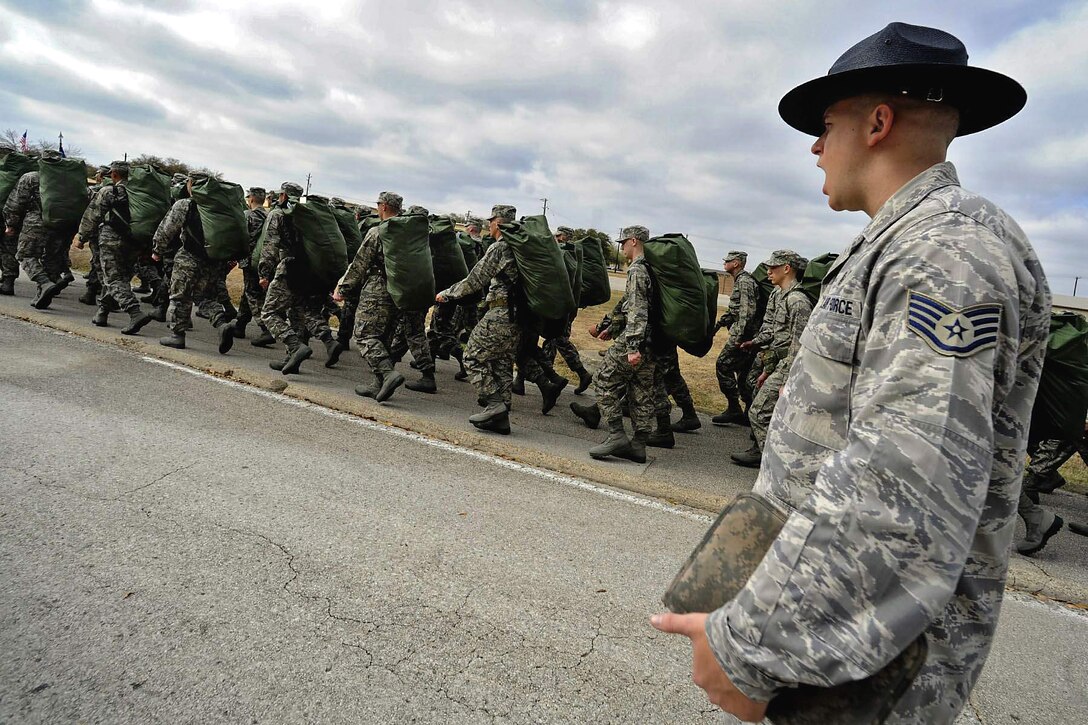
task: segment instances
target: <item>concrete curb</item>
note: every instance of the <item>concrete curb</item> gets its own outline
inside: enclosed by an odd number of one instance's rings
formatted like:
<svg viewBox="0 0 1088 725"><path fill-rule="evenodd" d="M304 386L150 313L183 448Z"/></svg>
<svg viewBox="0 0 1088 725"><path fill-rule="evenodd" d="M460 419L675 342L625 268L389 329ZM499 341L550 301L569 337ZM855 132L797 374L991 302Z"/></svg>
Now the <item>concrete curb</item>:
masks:
<svg viewBox="0 0 1088 725"><path fill-rule="evenodd" d="M527 449L505 439L443 424L422 416L341 394L328 393L274 374L263 374L234 369L229 358L210 359L199 353L163 347L150 338L120 336L115 328L90 328L67 319L30 309L25 312L0 311L0 315L60 331L150 357L189 367L218 377L285 395L333 410L516 462L716 515L728 503L729 498L632 475L616 465L606 467L570 458ZM1065 578L1050 575L1042 566L1028 558L1014 554L1010 557L1007 585L1008 589L1088 609L1088 586Z"/></svg>

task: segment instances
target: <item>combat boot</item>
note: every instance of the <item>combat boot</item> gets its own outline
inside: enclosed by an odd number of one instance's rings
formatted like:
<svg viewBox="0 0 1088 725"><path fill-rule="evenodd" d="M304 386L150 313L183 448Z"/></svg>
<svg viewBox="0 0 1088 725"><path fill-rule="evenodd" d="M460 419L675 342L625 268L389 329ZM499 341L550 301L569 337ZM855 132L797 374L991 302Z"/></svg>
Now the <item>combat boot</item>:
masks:
<svg viewBox="0 0 1088 725"><path fill-rule="evenodd" d="M36 296L32 302L32 307L41 310L48 308L54 298L63 288L58 283L50 282L39 283Z"/></svg>
<svg viewBox="0 0 1088 725"><path fill-rule="evenodd" d="M646 445L653 447L665 448L670 449L674 447L675 441L671 426L671 422L668 414L657 417L657 428L646 440Z"/></svg>
<svg viewBox="0 0 1088 725"><path fill-rule="evenodd" d="M380 403L384 402L392 396L396 389L405 383L405 379L403 375L395 371L390 371L385 377L374 399Z"/></svg>
<svg viewBox="0 0 1088 725"><path fill-rule="evenodd" d="M238 316L231 324L234 330L234 337L237 339L246 339L246 329L249 322Z"/></svg>
<svg viewBox="0 0 1088 725"><path fill-rule="evenodd" d="M169 304L169 300L165 300L154 307L151 313L152 318L157 321L162 322L166 322Z"/></svg>
<svg viewBox="0 0 1088 725"><path fill-rule="evenodd" d="M580 395L588 389L593 382L593 377L583 365L573 371L578 375L579 383L577 387L574 391L574 395Z"/></svg>
<svg viewBox="0 0 1088 725"><path fill-rule="evenodd" d="M1030 556L1045 548L1050 538L1057 534L1065 523L1061 517L1048 510L1042 509L1039 516L1024 517L1027 530L1026 537L1016 548L1019 554Z"/></svg>
<svg viewBox="0 0 1088 725"><path fill-rule="evenodd" d="M224 320L229 322L235 320L238 316L238 311L232 302L228 301L223 304L224 308Z"/></svg>
<svg viewBox="0 0 1088 725"><path fill-rule="evenodd" d="M120 331L122 335L135 335L145 326L153 320L152 316L144 313L138 309L129 311L130 323Z"/></svg>
<svg viewBox="0 0 1088 725"><path fill-rule="evenodd" d="M330 335L329 339L323 341L327 354L327 358L324 364L325 368L331 368L336 365L344 349L341 343Z"/></svg>
<svg viewBox="0 0 1088 725"><path fill-rule="evenodd" d="M569 383L568 379L560 377L561 383L550 382L538 383L542 398L541 413L546 415L555 406L559 399L561 392Z"/></svg>
<svg viewBox="0 0 1088 725"><path fill-rule="evenodd" d="M275 344L276 340L274 336L264 328L259 336L250 342L251 345L255 347L263 347L265 348Z"/></svg>
<svg viewBox="0 0 1088 725"><path fill-rule="evenodd" d="M674 432L693 432L701 427L701 422L695 410L693 405L689 403L682 408L683 414L681 418L671 424L671 427Z"/></svg>
<svg viewBox="0 0 1088 725"><path fill-rule="evenodd" d="M738 454L731 454L731 459L737 464L745 467L756 468L760 466L762 459L762 452L757 443L753 445L748 450Z"/></svg>
<svg viewBox="0 0 1088 725"><path fill-rule="evenodd" d="M301 363L313 355L313 349L301 341L297 334L291 334L285 341L287 348L287 356L281 369L282 375L298 374Z"/></svg>
<svg viewBox="0 0 1088 725"><path fill-rule="evenodd" d="M178 333L174 332L169 336L161 338L159 342L160 345L177 349L185 349L186 346L184 333Z"/></svg>
<svg viewBox="0 0 1088 725"><path fill-rule="evenodd" d="M734 396L727 397L727 408L720 414L712 418L712 423L717 426L734 425L734 424L743 425L748 419L742 408L738 397Z"/></svg>
<svg viewBox="0 0 1088 725"><path fill-rule="evenodd" d="M108 318L109 312L108 308L103 305L100 305L97 310L95 315L92 318L92 323L97 326L102 327L108 326Z"/></svg>
<svg viewBox="0 0 1088 725"><path fill-rule="evenodd" d="M582 420L587 427L591 429L596 429L600 426L601 415L599 407L596 403L590 404L583 404L575 401L570 403L570 408L573 413Z"/></svg>
<svg viewBox="0 0 1088 725"><path fill-rule="evenodd" d="M523 375L519 367L519 369L513 381L511 388L511 392L518 395L523 396L525 395L525 389L524 385L525 381Z"/></svg>
<svg viewBox="0 0 1088 725"><path fill-rule="evenodd" d="M625 431L622 418L609 422L609 434L605 441L589 450L590 456L595 459L602 459L612 456L636 461L636 452L632 445L632 441L628 437ZM645 462L644 442L643 444L642 462Z"/></svg>
<svg viewBox="0 0 1088 725"><path fill-rule="evenodd" d="M451 357L456 360L459 366L459 371L454 376L454 380L461 381L467 380L468 374L463 361L463 349L458 345L451 349Z"/></svg>
<svg viewBox="0 0 1088 725"><path fill-rule="evenodd" d="M420 378L416 381L412 381L405 384L406 388L413 391L433 394L437 392L434 367L428 370L423 370Z"/></svg>
<svg viewBox="0 0 1088 725"><path fill-rule="evenodd" d="M58 293L68 287L71 283L75 281L75 277L70 270L63 271L57 281Z"/></svg>
<svg viewBox="0 0 1088 725"><path fill-rule="evenodd" d="M469 417L469 422L479 429L498 433L506 435L510 433L509 411L505 403L500 399L489 399L484 410Z"/></svg>
<svg viewBox="0 0 1088 725"><path fill-rule="evenodd" d="M382 385L384 378L384 374L376 373L374 379L370 385L357 385L354 389L356 394L362 397L375 398Z"/></svg>
<svg viewBox="0 0 1088 725"><path fill-rule="evenodd" d="M81 296L77 298L80 303L90 306L97 304L97 298L99 290L97 285L88 284Z"/></svg>
<svg viewBox="0 0 1088 725"><path fill-rule="evenodd" d="M14 279L5 277L6 278L0 279L0 295L10 296L14 296Z"/></svg>
<svg viewBox="0 0 1088 725"><path fill-rule="evenodd" d="M217 328L219 341L218 350L219 354L225 354L232 348L234 341L234 326L227 322L222 322Z"/></svg>

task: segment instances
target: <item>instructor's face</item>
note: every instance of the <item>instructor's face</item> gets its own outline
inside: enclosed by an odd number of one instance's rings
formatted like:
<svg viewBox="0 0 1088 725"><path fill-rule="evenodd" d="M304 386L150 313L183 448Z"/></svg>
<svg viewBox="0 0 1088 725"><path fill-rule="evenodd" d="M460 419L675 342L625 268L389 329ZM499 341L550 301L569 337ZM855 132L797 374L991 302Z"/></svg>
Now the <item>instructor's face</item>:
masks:
<svg viewBox="0 0 1088 725"><path fill-rule="evenodd" d="M865 115L859 112L856 103L852 104L849 98L834 104L826 110L824 118L825 131L811 147L812 153L818 156L817 166L825 172L824 194L828 196L829 205L834 211L863 209L860 191L863 183L861 172L866 147L864 129Z"/></svg>

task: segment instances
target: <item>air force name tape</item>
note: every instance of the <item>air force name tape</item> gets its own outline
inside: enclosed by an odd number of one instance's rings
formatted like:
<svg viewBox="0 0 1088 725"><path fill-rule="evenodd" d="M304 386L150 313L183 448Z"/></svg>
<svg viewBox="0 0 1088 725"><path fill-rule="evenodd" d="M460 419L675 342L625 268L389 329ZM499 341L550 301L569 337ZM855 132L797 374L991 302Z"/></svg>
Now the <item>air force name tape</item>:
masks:
<svg viewBox="0 0 1088 725"><path fill-rule="evenodd" d="M984 303L957 310L933 298L910 290L908 308L907 327L925 341L935 351L944 356L968 357L997 345L1002 307L997 303Z"/></svg>

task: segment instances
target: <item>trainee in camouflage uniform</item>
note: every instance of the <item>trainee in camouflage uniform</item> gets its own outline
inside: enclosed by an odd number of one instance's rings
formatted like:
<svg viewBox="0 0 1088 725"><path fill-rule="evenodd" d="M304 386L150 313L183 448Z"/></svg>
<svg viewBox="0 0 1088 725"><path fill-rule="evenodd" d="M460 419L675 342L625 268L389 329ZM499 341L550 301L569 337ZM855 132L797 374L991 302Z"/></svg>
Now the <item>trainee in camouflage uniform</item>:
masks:
<svg viewBox="0 0 1088 725"><path fill-rule="evenodd" d="M109 300L115 302L121 310L129 315L129 324L121 330L122 334L133 335L154 318L142 311L140 303L133 293L131 285L136 259L141 251L131 236L128 192L127 185L129 166L125 161L115 161L110 166L112 183L99 191L84 212L79 227L80 245L84 237L97 240L104 287L98 298L98 309L91 322L98 326L106 326L109 312Z"/></svg>
<svg viewBox="0 0 1088 725"><path fill-rule="evenodd" d="M500 224L515 224L516 208L508 205L494 205L489 222L494 241L465 279L436 295L436 301L440 303L451 302L479 294L486 289L485 299L486 311L473 330L464 351L464 362L480 402L485 403L485 410L468 418L476 428L505 434L510 433L509 414L514 361L520 338L515 302L520 291L521 279L512 249L502 237Z"/></svg>
<svg viewBox="0 0 1088 725"><path fill-rule="evenodd" d="M742 251L729 251L723 259L725 270L733 279L733 286L728 307L716 324L715 331L725 327L728 331L728 337L716 361L716 374L720 390L727 399L727 409L711 420L718 425L745 423L747 418L746 411L741 405L750 406L754 392L748 383L748 376L753 360L753 353L739 346L744 342L750 340L759 329L758 301L759 297L758 284L749 272L743 270L748 255Z"/></svg>
<svg viewBox="0 0 1088 725"><path fill-rule="evenodd" d="M768 432L764 461L754 488L789 518L739 595L711 615L666 615L654 619L663 629L695 635L695 679L748 719L762 718L760 704L797 685L828 687L872 676L923 634L929 651L921 671L893 707L887 723L951 724L964 707L989 653L1002 602L1030 420L1050 328L1050 295L1041 264L1019 225L993 203L961 187L952 163L941 161L950 138L988 128L1016 113L1025 103L1024 89L1006 76L969 67L962 43L943 31L894 23L844 54L828 74L789 92L778 108L789 124L814 136L831 208L865 210L872 220L830 269ZM878 182L897 182L909 178L888 198ZM847 709L827 722L857 722Z"/></svg>
<svg viewBox="0 0 1088 725"><path fill-rule="evenodd" d="M573 392L578 396L591 385L593 380L592 376L586 369L581 359L578 349L570 339L572 325L577 316L577 310L569 316L561 330L555 336L546 338L542 345L542 354L543 360L549 368L553 367L557 353L562 357L568 368L578 376L580 382ZM558 244L570 242L574 235L574 230L566 226L559 226L556 232L556 240ZM579 290L574 290L575 297L579 295Z"/></svg>
<svg viewBox="0 0 1088 725"><path fill-rule="evenodd" d="M368 230L356 254L339 285L338 295L345 300L357 299L354 333L359 354L367 364L374 377L373 385L356 385L355 392L360 396L373 398L379 402L385 402L405 381L404 376L394 370L388 347L398 320L398 311L387 287L385 264L379 225L375 225ZM377 202L378 214L382 222L401 213L403 200L400 195L386 191L380 194Z"/></svg>
<svg viewBox="0 0 1088 725"><path fill-rule="evenodd" d="M653 286L648 264L643 254L643 245L650 238L647 228L638 225L624 228L621 234L622 249L629 262L622 312L625 324L620 332L612 336L613 341L594 377L597 404L602 418L609 425L609 436L603 443L590 449L590 455L595 458L614 456L640 462L645 462L645 446L652 429L655 409L654 396L654 358L651 346L650 314ZM625 432L621 404L626 397L635 434L629 439Z"/></svg>
<svg viewBox="0 0 1088 725"><path fill-rule="evenodd" d="M807 261L791 250L778 250L765 262L770 277L780 277L777 287L780 291L770 322L770 341L761 358L762 372L752 384L757 390L748 411L754 442L748 451L731 455L732 460L740 465L755 467L759 465L771 417L779 396L779 391L785 380L799 347L800 339L812 310L812 303L801 287L800 279ZM783 270L787 265L790 271Z"/></svg>
<svg viewBox="0 0 1088 725"><path fill-rule="evenodd" d="M479 306L474 300L457 305L455 319L455 326L458 337L462 342L466 341L479 318ZM477 261L482 258L485 251L484 242L480 235L483 221L474 217L466 217L465 232L459 235L459 242L467 242L472 248L474 257ZM467 379L467 372L463 370L454 377L458 379Z"/></svg>
<svg viewBox="0 0 1088 725"><path fill-rule="evenodd" d="M2 210L0 210L0 295L14 295L14 283L19 275L19 264L16 258L17 246L17 239L15 235L7 235L6 230L6 224L4 224ZM1 144L0 149L0 160L11 154L16 152L15 148L8 144Z"/></svg>
<svg viewBox="0 0 1088 725"><path fill-rule="evenodd" d="M181 349L186 347L185 333L192 327L191 317L194 300L218 333L218 351L223 355L233 346L233 328L228 324L223 306L216 297L216 281L226 273L228 262L208 259L203 242L192 235L187 223L191 216L198 213L191 196L176 201L157 228L152 241L154 260L162 260L172 248L178 247L173 259L170 281L167 326L172 334L159 340L161 345ZM192 180L202 178L195 173L187 183L187 190L191 192Z"/></svg>
<svg viewBox="0 0 1088 725"><path fill-rule="evenodd" d="M678 351L676 344L666 339L653 340L654 362L654 393L656 428L647 440L647 446L671 448L675 445L673 432L691 432L701 427L701 422L697 415L689 388L679 369ZM671 410L670 395L682 412L682 417L674 422L670 419Z"/></svg>
<svg viewBox="0 0 1088 725"><path fill-rule="evenodd" d="M325 367L331 367L336 364L343 349L333 336L324 312L328 290L307 289L306 280L294 280L296 258L303 254L302 241L285 214L290 205L297 202L302 193L302 187L292 182L281 183L278 203L269 213L266 223L265 241L259 260L258 271L262 285L267 289L261 312L261 320L270 334L285 344L287 349L284 360L271 362L270 367L286 375L298 373L300 364L312 355L312 349L302 341L288 318L292 311L308 333L325 344L327 355Z"/></svg>
<svg viewBox="0 0 1088 725"><path fill-rule="evenodd" d="M243 293L238 309L238 314L234 321L235 337L245 338L245 329L249 322L256 317L261 333L251 344L258 347L270 345L276 341L260 319L266 292L260 285L260 275L251 258L256 248L268 214L263 205L267 196L266 190L260 187L250 187L247 192L246 199L248 206L245 212L249 242L246 253L237 263L243 274Z"/></svg>
<svg viewBox="0 0 1088 725"><path fill-rule="evenodd" d="M39 309L47 309L53 298L67 286L60 281L62 270L56 262L55 253L60 246L68 243L70 236L63 232L47 229L44 224L42 218L38 171L31 171L22 175L7 199L3 212L6 235L18 240L16 257L29 278L39 286L32 305ZM59 157L56 151L44 151L43 158Z"/></svg>
<svg viewBox="0 0 1088 725"><path fill-rule="evenodd" d="M82 303L88 305L97 305L98 297L103 288L104 276L101 267L97 236L97 229L94 236L88 236L81 233L77 245L81 249L85 246L89 246L91 254L90 267L89 272L85 276L86 284L84 292L77 300ZM89 187L89 199L91 203L100 191L111 183L109 176L110 172L109 166L101 166L96 169L95 184Z"/></svg>
<svg viewBox="0 0 1088 725"><path fill-rule="evenodd" d="M1024 540L1017 545L1017 552L1030 556L1044 548L1050 539L1060 531L1065 522L1061 517L1040 505L1040 494L1052 492L1067 483L1058 468L1078 452L1083 462L1088 463L1088 423L1083 436L1074 441L1055 439L1045 440L1029 447L1030 463L1026 466L1017 512L1025 523L1026 531Z"/></svg>
<svg viewBox="0 0 1088 725"><path fill-rule="evenodd" d="M410 390L432 394L437 392L435 373L434 355L428 338L426 322L427 310L398 310L397 319L389 346L391 359L399 362L406 350L411 352L415 368L421 372L421 377L417 380L405 383L405 387ZM404 214L429 217L429 212L426 208L412 204Z"/></svg>

